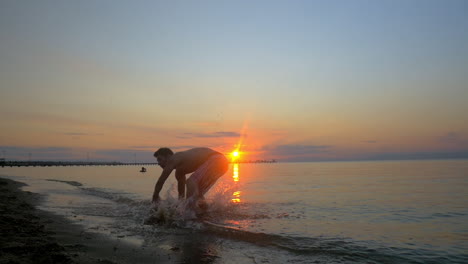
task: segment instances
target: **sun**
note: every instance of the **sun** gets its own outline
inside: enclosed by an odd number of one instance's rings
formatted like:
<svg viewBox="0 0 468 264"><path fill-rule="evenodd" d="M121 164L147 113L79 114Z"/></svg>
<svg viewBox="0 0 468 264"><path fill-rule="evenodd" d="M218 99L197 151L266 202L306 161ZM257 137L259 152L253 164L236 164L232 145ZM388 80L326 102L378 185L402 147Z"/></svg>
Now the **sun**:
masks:
<svg viewBox="0 0 468 264"><path fill-rule="evenodd" d="M230 153L230 154L232 161L234 161L238 159L240 155L240 152L238 150L234 150L234 151Z"/></svg>

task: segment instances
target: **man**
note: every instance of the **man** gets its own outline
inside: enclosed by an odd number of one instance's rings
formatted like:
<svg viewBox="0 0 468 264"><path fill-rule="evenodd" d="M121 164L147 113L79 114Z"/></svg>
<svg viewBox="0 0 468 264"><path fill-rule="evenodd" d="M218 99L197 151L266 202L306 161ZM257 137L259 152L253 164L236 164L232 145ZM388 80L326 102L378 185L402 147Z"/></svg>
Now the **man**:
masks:
<svg viewBox="0 0 468 264"><path fill-rule="evenodd" d="M161 148L154 153L154 157L157 159L158 165L162 167L163 171L156 183L152 199L153 203L158 203L160 200L160 192L165 182L175 168L175 174L178 184L178 189L179 199L186 197L189 201L189 205L194 206L200 199L204 199L204 195L212 186L228 169L228 162L224 155L209 148L195 148L174 154L169 148ZM186 177L188 173L193 173L187 180ZM187 187L187 192L185 196L186 185Z"/></svg>

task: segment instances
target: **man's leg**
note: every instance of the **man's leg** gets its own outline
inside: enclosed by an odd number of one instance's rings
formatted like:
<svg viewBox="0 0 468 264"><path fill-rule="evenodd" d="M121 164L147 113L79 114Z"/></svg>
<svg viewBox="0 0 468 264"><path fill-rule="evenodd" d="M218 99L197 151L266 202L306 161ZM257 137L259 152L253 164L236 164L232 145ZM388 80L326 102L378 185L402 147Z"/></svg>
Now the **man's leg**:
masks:
<svg viewBox="0 0 468 264"><path fill-rule="evenodd" d="M219 177L220 177L227 171L228 167L228 162L223 155L215 155L209 159L187 179L187 199L192 200L192 204L195 205L198 200L204 198L204 194L212 187Z"/></svg>
<svg viewBox="0 0 468 264"><path fill-rule="evenodd" d="M197 183L194 178L191 177L186 181L187 191L186 195L187 199L193 197L195 197L199 196L199 188Z"/></svg>

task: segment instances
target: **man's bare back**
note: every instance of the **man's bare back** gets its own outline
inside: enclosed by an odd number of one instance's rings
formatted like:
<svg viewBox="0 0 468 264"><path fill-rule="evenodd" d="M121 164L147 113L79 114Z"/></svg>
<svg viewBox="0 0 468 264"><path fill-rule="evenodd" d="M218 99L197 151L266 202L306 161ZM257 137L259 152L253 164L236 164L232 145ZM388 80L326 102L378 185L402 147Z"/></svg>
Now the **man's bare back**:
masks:
<svg viewBox="0 0 468 264"><path fill-rule="evenodd" d="M174 164L176 171L180 171L186 174L192 173L197 169L212 156L220 153L208 148L194 148L192 149L176 153L172 156L170 161Z"/></svg>

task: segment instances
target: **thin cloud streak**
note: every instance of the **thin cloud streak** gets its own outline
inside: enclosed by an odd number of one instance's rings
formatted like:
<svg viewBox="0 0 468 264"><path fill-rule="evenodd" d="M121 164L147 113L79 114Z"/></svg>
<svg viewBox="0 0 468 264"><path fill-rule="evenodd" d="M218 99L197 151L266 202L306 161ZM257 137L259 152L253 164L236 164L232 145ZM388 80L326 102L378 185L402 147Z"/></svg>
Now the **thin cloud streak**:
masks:
<svg viewBox="0 0 468 264"><path fill-rule="evenodd" d="M328 152L334 147L329 145L308 145L290 144L288 145L264 146L261 150L264 152L266 156L271 157L277 157L277 159L288 161L299 161L312 160L318 154L323 154Z"/></svg>
<svg viewBox="0 0 468 264"><path fill-rule="evenodd" d="M456 132L452 131L451 131L449 132L448 132L444 135L440 136L438 139L439 142L450 145L459 145L457 146L464 145L468 145L468 137L462 135Z"/></svg>
<svg viewBox="0 0 468 264"><path fill-rule="evenodd" d="M206 133L184 133L183 136L179 136L179 138L214 138L233 137L239 137L242 135L241 134L237 132L227 131L218 131L220 132Z"/></svg>
<svg viewBox="0 0 468 264"><path fill-rule="evenodd" d="M393 152L381 153L365 156L359 157L361 158L351 159L352 160L420 160L443 159L468 159L468 150L463 150L461 151L445 151L423 152L409 152L403 153Z"/></svg>
<svg viewBox="0 0 468 264"><path fill-rule="evenodd" d="M63 135L76 136L83 136L88 135L87 133L75 132L70 132L66 133L63 133Z"/></svg>
<svg viewBox="0 0 468 264"><path fill-rule="evenodd" d="M72 148L64 147L32 147L10 146L0 146L1 156L7 160L51 160L71 160L76 158L75 153Z"/></svg>

